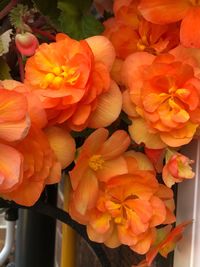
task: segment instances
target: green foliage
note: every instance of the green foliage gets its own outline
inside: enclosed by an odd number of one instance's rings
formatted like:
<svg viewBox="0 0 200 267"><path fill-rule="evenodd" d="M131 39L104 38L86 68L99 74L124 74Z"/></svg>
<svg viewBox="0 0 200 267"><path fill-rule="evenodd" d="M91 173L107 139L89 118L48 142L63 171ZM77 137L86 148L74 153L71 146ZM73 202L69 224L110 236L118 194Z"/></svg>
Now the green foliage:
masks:
<svg viewBox="0 0 200 267"><path fill-rule="evenodd" d="M90 8L92 1L90 0L83 1L79 0L67 0L69 1L60 0L58 3L58 7L61 11L61 14L59 18L60 26L60 30L68 34L73 38L80 40L81 39L87 38L87 37L99 34L103 31L103 27L101 23L93 16L89 14Z"/></svg>
<svg viewBox="0 0 200 267"><path fill-rule="evenodd" d="M0 80L9 79L11 79L10 72L10 70L5 60L1 57L0 58L0 71L1 69L0 74Z"/></svg>
<svg viewBox="0 0 200 267"><path fill-rule="evenodd" d="M53 24L57 24L57 20L60 14L60 10L57 7L57 1L53 0L49 1L50 0L32 0L32 1L37 9L45 16L49 18L52 23L53 21Z"/></svg>
<svg viewBox="0 0 200 267"><path fill-rule="evenodd" d="M16 28L23 30L27 30L27 28L28 26L24 24L23 18L28 10L28 7L26 5L18 4L16 7L11 10L10 15L10 21L12 25Z"/></svg>

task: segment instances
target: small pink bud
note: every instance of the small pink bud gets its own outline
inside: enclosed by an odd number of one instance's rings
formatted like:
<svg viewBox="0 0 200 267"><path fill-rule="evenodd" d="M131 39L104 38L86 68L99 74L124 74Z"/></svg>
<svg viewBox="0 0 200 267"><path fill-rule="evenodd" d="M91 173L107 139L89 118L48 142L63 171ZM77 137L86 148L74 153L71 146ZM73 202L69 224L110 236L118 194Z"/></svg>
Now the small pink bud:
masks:
<svg viewBox="0 0 200 267"><path fill-rule="evenodd" d="M35 35L31 34L33 33L25 32L27 33L20 34L16 34L15 39L16 46L20 53L25 56L32 56L35 52L35 51L39 45L39 43Z"/></svg>

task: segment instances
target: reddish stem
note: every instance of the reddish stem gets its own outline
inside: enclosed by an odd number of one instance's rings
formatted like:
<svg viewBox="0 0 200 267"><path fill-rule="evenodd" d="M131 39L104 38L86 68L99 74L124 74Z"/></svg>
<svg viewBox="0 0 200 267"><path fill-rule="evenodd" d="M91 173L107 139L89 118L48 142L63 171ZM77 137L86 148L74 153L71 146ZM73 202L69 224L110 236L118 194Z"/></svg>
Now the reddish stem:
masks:
<svg viewBox="0 0 200 267"><path fill-rule="evenodd" d="M55 41L56 40L54 35L49 32L45 31L32 27L31 26L31 31L32 29L33 33L35 33L39 34L47 38L52 41Z"/></svg>
<svg viewBox="0 0 200 267"><path fill-rule="evenodd" d="M9 2L10 3L6 5L3 10L0 11L0 20L5 17L18 2L18 0L12 0Z"/></svg>
<svg viewBox="0 0 200 267"><path fill-rule="evenodd" d="M20 53L18 51L17 54L18 61L20 76L21 82L25 81L24 80L24 67L22 57Z"/></svg>

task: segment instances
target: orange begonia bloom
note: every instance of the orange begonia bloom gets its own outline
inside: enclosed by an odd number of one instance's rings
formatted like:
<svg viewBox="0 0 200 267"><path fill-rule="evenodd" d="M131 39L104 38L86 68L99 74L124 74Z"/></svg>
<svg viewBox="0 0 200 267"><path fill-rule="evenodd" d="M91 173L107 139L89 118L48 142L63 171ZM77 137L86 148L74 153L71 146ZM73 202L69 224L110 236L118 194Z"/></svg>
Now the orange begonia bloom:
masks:
<svg viewBox="0 0 200 267"><path fill-rule="evenodd" d="M179 44L179 24L176 23L162 26L150 23L143 18L137 8L138 1L131 1L122 0L114 2L114 11L115 17L111 18L104 22L105 30L103 34L110 39L115 48L117 57L124 59L129 55L134 52L139 51L146 51L150 52L154 54L158 54L162 52L167 52L174 47Z"/></svg>
<svg viewBox="0 0 200 267"><path fill-rule="evenodd" d="M162 174L163 180L168 187L171 187L173 184L181 182L185 179L191 179L193 178L195 174L190 166L191 162L192 164L194 162L187 157L181 154L174 151L168 149L166 155L166 164L163 169L162 172Z"/></svg>
<svg viewBox="0 0 200 267"><path fill-rule="evenodd" d="M137 159L137 152L135 155L127 158L129 169L128 174L117 176L110 179L105 185L104 191L100 191L95 210L90 212L87 224L87 229L90 239L97 242L104 242L109 247L115 247L121 244L129 245L131 249L140 254L144 254L147 252L154 241L155 237L155 226L156 226L165 222L168 215L166 205L164 199L166 195L163 189L161 190L156 178L152 170L148 170L140 169ZM171 199L173 195L171 191Z"/></svg>
<svg viewBox="0 0 200 267"><path fill-rule="evenodd" d="M88 126L94 128L105 127L111 124L119 115L122 103L120 90L114 82L111 82L109 73L115 58L115 52L113 47L109 40L102 36L95 36L79 42L70 38L66 35L62 34L58 34L55 42L49 44L43 43L37 50L34 56L30 57L27 61L25 68L25 83L29 85L31 89L39 96L47 113L49 124L61 124L65 123L66 126L74 130L80 131Z"/></svg>
<svg viewBox="0 0 200 267"><path fill-rule="evenodd" d="M123 105L126 113L133 118L133 123L129 128L132 138L138 143L144 142L148 148L153 148L160 149L168 145L174 147L189 143L192 139L200 122L200 117L196 115L200 113L200 86L199 79L195 77L196 71L193 66L186 63L169 54L164 54L156 57L148 53L142 52L130 55L126 60L122 69L122 78L128 89L124 94L124 101Z"/></svg>
<svg viewBox="0 0 200 267"><path fill-rule="evenodd" d="M128 135L125 131L120 130L115 132L112 136L108 138L109 134L108 130L102 128L97 130L89 136L86 140L79 153L78 159L74 168L70 173L70 177L73 190L73 200L75 208L80 215L85 215L86 211L94 207L96 200L98 196L99 185L99 181L105 182L112 177L116 175L126 173L127 171L127 165L125 159L121 155L125 152L128 147L130 143L130 139Z"/></svg>
<svg viewBox="0 0 200 267"><path fill-rule="evenodd" d="M180 31L180 39L182 44L187 47L193 47L200 48L200 31L199 27L200 21L200 0L173 0L175 1L169 0L141 0L139 7L139 9L144 17L144 18L153 23L160 24L166 24L182 20Z"/></svg>
<svg viewBox="0 0 200 267"><path fill-rule="evenodd" d="M5 156L8 156L7 160L7 164L9 164L9 161L13 159L13 163L8 167L12 169L10 171L10 175L13 167L16 169L16 174L11 177L10 184L14 180L17 173L19 182L15 183L17 184L7 192L2 191L2 196L6 199L12 200L21 205L30 206L36 202L40 196L46 184L51 184L56 183L60 180L61 174L61 164L57 160L54 154L44 133L38 128L32 126L27 136L20 142L13 144L14 148L17 152L13 152L13 157L9 157L8 152L5 152ZM18 157L13 158L14 154L18 153ZM22 157L21 161L17 158ZM2 167L2 162L1 160L0 165ZM7 179L7 184L9 181Z"/></svg>
<svg viewBox="0 0 200 267"><path fill-rule="evenodd" d="M106 141L108 134L105 129L99 129L91 135L81 149L77 164L70 174L73 189L70 204L70 215L81 223L87 225L87 231L90 239L97 242L103 242L109 247L115 247L121 244L125 244L138 253L143 254L148 251L155 238L155 226L167 221L174 221L172 214L167 202L172 200L173 192L164 186L160 187L154 174L153 167L144 154L131 151L124 153L130 141L125 132L121 131L117 131Z"/></svg>

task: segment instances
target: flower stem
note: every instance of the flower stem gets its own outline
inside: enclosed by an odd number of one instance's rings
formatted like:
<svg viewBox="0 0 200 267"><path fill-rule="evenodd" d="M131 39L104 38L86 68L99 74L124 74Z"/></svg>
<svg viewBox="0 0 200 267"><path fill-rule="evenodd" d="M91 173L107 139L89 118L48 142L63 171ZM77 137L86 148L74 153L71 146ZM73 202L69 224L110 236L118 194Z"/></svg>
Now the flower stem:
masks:
<svg viewBox="0 0 200 267"><path fill-rule="evenodd" d="M32 27L31 26L31 31L32 29L33 33L36 33L42 35L42 36L47 38L52 41L55 41L55 36L49 32L45 31Z"/></svg>
<svg viewBox="0 0 200 267"><path fill-rule="evenodd" d="M0 11L0 20L5 17L18 2L18 0L11 0L4 8L4 9Z"/></svg>
<svg viewBox="0 0 200 267"><path fill-rule="evenodd" d="M21 83L22 82L24 81L24 67L22 57L20 53L18 51L17 54L19 68L20 76Z"/></svg>

